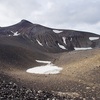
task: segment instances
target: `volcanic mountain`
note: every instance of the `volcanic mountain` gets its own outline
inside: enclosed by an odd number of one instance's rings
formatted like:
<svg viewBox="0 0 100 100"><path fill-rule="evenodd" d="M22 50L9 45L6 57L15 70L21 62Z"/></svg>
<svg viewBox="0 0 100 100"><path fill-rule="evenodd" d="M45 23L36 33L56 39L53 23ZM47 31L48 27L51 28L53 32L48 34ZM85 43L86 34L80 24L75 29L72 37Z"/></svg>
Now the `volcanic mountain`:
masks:
<svg viewBox="0 0 100 100"><path fill-rule="evenodd" d="M38 24L34 24L26 20L22 20L22 21L14 25L6 27L0 27L0 76L5 75L9 76L12 80L17 82L19 84L39 90L40 89L45 90L62 91L73 92L77 92L82 95L82 94L88 97L92 97L95 93L96 96L93 96L99 100L100 98L100 78L99 80L100 72L100 35L94 33L72 30L62 29L58 29L46 27ZM54 64L63 68L63 70L57 75L43 75L25 73L28 68L42 65L46 65L42 63L38 63L37 60L41 60L50 61ZM91 99L86 99L89 100Z"/></svg>
<svg viewBox="0 0 100 100"><path fill-rule="evenodd" d="M7 27L1 27L0 30L0 36L3 40L7 40L3 38L7 38L8 40L6 41L10 40L11 41L7 44L12 44L17 39L19 39L19 41L17 40L21 45L22 41L25 41L24 45L29 42L30 42L31 47L34 47L34 49L37 49L41 51L48 52L57 52L70 51L75 50L75 46L77 49L77 47L79 48L86 47L90 47L94 48L99 46L99 40L100 40L99 38L96 40L91 40L88 38L94 37L100 37L99 35L93 33L77 31L72 30L56 29L46 27L38 24L34 24L26 20L23 20L17 24ZM2 42L4 43L4 41Z"/></svg>

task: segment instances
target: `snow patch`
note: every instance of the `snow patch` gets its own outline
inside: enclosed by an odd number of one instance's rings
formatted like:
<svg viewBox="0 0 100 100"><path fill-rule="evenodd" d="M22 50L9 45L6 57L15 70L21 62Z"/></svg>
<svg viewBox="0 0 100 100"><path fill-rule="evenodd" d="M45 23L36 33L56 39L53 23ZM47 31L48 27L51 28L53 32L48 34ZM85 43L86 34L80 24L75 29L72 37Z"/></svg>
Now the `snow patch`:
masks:
<svg viewBox="0 0 100 100"><path fill-rule="evenodd" d="M36 40L40 46L43 46L43 44L38 40Z"/></svg>
<svg viewBox="0 0 100 100"><path fill-rule="evenodd" d="M78 48L74 47L75 50L88 50L93 49L91 47L83 48Z"/></svg>
<svg viewBox="0 0 100 100"><path fill-rule="evenodd" d="M51 64L48 64L44 66L39 66L32 68L28 69L26 72L30 73L39 74L58 74L62 69L62 68L55 66Z"/></svg>
<svg viewBox="0 0 100 100"><path fill-rule="evenodd" d="M64 46L58 43L58 46L62 49L66 49Z"/></svg>
<svg viewBox="0 0 100 100"><path fill-rule="evenodd" d="M7 35L10 37L12 35Z"/></svg>
<svg viewBox="0 0 100 100"><path fill-rule="evenodd" d="M11 31L13 34L13 36L19 36L20 34L20 32L19 34L17 30L16 32Z"/></svg>
<svg viewBox="0 0 100 100"><path fill-rule="evenodd" d="M62 31L56 30L53 30L53 32L58 33L64 32Z"/></svg>
<svg viewBox="0 0 100 100"><path fill-rule="evenodd" d="M89 40L95 40L99 39L99 37L89 37Z"/></svg>
<svg viewBox="0 0 100 100"><path fill-rule="evenodd" d="M52 61L44 61L36 60L36 62L43 63L47 63L47 65L34 67L34 68L27 69L26 72L30 73L39 74L56 74L61 73L59 72L63 69L61 67L55 66L55 65L50 62Z"/></svg>
<svg viewBox="0 0 100 100"><path fill-rule="evenodd" d="M66 37L62 37L64 44L66 44Z"/></svg>
<svg viewBox="0 0 100 100"><path fill-rule="evenodd" d="M43 63L51 64L50 63L52 62L50 61L46 61L36 60L36 62Z"/></svg>
<svg viewBox="0 0 100 100"><path fill-rule="evenodd" d="M69 40L72 41L72 38Z"/></svg>

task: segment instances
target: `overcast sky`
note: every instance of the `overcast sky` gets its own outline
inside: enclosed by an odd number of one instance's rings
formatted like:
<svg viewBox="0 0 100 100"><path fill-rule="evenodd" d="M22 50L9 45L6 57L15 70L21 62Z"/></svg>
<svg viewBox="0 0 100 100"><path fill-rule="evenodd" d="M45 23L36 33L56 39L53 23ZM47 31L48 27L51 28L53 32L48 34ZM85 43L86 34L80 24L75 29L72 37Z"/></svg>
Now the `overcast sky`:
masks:
<svg viewBox="0 0 100 100"><path fill-rule="evenodd" d="M0 26L8 26L17 23L23 19L25 19L31 21L32 23L36 23L44 25L50 27L57 28L70 29L74 29L78 30L94 32L96 33L100 33L100 0L0 0Z"/></svg>

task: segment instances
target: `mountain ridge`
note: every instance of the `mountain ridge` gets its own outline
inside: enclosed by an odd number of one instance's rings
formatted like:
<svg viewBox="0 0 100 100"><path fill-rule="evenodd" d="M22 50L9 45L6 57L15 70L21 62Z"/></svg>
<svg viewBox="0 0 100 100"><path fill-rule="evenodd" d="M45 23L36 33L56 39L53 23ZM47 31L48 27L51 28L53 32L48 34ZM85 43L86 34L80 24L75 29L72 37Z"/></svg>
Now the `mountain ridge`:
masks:
<svg viewBox="0 0 100 100"><path fill-rule="evenodd" d="M75 50L75 47L81 48L84 47L90 47L94 48L95 47L99 47L98 44L99 46L100 39L100 35L98 35L94 33L79 31L72 30L58 29L51 28L43 26L38 24L34 24L26 20L21 20L20 22L14 25L6 27L1 27L0 30L0 37L7 37L18 36L22 36L22 37L27 39L33 43L33 46L37 44L37 46L41 46L39 47L45 49L45 51L52 52L59 52L70 51ZM89 40L89 37L99 37L99 39L95 40Z"/></svg>

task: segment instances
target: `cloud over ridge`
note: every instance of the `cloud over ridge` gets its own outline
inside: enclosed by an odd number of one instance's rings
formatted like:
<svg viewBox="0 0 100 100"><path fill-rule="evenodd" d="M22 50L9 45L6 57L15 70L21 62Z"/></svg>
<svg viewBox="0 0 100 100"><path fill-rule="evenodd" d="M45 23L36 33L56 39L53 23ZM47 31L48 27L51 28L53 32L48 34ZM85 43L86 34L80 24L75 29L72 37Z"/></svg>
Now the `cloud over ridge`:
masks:
<svg viewBox="0 0 100 100"><path fill-rule="evenodd" d="M25 19L31 21L31 22L40 24L45 25L50 27L61 28L73 29L87 31L94 32L99 34L100 32L100 12L100 0L64 0L41 0L43 1L37 0L16 0L18 1L10 0L6 0L8 1L1 0L0 5L0 26L5 26L13 24L18 22L23 19Z"/></svg>

